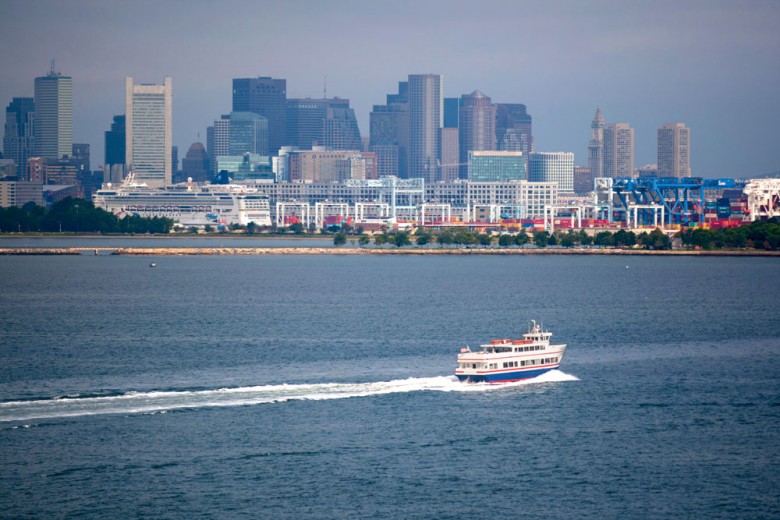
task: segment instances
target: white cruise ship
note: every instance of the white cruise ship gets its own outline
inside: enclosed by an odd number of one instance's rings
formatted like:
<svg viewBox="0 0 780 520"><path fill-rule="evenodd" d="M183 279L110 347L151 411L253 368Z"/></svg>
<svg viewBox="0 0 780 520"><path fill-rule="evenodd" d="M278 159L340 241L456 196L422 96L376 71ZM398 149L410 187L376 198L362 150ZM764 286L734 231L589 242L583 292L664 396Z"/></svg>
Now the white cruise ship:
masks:
<svg viewBox="0 0 780 520"><path fill-rule="evenodd" d="M94 194L93 199L95 206L113 213L118 216L137 215L143 217L161 217L174 219L175 224L186 227L203 227L207 225L215 226L236 224L247 225L251 222L259 226L271 226L271 221L269 197L255 188L232 184L201 184L189 182L158 188L135 183L131 174L121 186L115 187L108 183Z"/></svg>

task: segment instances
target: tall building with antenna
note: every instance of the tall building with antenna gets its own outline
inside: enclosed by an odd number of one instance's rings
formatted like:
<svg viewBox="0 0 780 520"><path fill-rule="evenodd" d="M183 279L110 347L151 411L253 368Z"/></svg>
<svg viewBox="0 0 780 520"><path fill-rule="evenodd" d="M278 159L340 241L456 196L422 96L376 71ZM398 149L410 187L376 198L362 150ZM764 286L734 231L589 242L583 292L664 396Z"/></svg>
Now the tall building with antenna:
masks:
<svg viewBox="0 0 780 520"><path fill-rule="evenodd" d="M588 148L589 152L588 163L594 178L603 177L603 153L605 120L599 107L596 111L594 118L591 125L591 136Z"/></svg>
<svg viewBox="0 0 780 520"><path fill-rule="evenodd" d="M34 150L35 156L43 157L46 161L56 161L72 154L73 134L72 112L73 108L73 89L72 78L56 72L53 60L48 75L35 78L34 87L34 96L35 112L33 129L34 137Z"/></svg>

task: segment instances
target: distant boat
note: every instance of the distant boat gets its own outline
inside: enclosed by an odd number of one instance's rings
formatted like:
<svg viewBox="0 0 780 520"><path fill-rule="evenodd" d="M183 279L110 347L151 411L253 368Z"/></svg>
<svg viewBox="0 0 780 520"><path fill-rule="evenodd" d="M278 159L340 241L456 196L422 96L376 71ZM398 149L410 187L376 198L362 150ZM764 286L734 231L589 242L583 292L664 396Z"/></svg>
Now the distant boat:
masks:
<svg viewBox="0 0 780 520"><path fill-rule="evenodd" d="M481 345L481 351L472 351L467 347L461 348L457 361L458 365L455 374L460 381L474 383L478 382L503 383L532 378L559 367L563 357L566 345L550 345L551 333L543 330L534 320L522 340L501 339L493 340L488 344Z"/></svg>
<svg viewBox="0 0 780 520"><path fill-rule="evenodd" d="M149 265L150 268L154 268L158 265L154 262L151 262Z"/></svg>

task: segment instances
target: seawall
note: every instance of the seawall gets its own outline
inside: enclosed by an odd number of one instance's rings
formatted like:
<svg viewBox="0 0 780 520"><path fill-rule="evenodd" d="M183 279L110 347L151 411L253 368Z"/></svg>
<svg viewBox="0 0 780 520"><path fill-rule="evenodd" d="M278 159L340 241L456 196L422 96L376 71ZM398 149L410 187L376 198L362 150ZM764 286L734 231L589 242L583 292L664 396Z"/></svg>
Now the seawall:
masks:
<svg viewBox="0 0 780 520"><path fill-rule="evenodd" d="M760 251L756 250L742 251L667 250L663 251L645 250L574 248L566 249L556 249L544 248L536 249L482 248L478 247L468 248L332 248L302 247L256 248L120 248L75 248L0 248L0 255L129 255L142 256L255 255L328 255L343 256L358 255L362 256L385 255L465 255L497 256L506 255L603 255L638 256L780 256L780 251Z"/></svg>

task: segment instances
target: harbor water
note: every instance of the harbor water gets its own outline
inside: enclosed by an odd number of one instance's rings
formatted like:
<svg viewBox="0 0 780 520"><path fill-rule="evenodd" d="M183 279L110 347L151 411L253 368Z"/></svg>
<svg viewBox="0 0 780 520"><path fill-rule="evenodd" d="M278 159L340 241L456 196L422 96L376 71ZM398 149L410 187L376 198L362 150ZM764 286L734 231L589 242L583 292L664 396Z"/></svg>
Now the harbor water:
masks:
<svg viewBox="0 0 780 520"><path fill-rule="evenodd" d="M371 256L251 256L146 257L142 256L0 257L0 517L5 518L680 518L771 518L780 516L780 317L780 264L776 258L544 256L469 257ZM553 342L569 344L561 368L534 380L501 386L459 384L452 375L459 348L497 338L520 337L533 318L553 333Z"/></svg>

